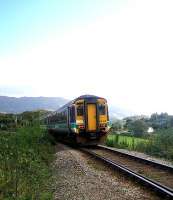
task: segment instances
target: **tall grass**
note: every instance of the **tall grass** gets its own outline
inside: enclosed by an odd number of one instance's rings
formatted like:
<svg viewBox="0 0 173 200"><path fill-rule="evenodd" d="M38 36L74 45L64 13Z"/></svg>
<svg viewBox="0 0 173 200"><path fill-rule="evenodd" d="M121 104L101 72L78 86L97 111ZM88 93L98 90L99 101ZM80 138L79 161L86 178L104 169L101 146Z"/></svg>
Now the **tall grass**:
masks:
<svg viewBox="0 0 173 200"><path fill-rule="evenodd" d="M163 129L158 131L153 135L151 136L146 139L133 137L134 136L123 136L116 134L109 135L107 139L106 144L108 146L119 148L125 148L125 149L137 151L146 153L150 155L153 155L157 157L160 157L173 161L173 129Z"/></svg>
<svg viewBox="0 0 173 200"><path fill-rule="evenodd" d="M135 150L137 147L139 143L146 143L149 141L147 140L142 138L138 138L130 136L124 136L117 134L112 134L108 136L106 143L107 146L110 146L120 148L124 148L130 150Z"/></svg>
<svg viewBox="0 0 173 200"><path fill-rule="evenodd" d="M31 127L18 129L16 133L0 133L0 199L9 200L21 200L40 199L45 200L52 199L52 188L51 186L53 178L52 179L51 163L53 159L53 154L54 150L47 133L42 131L38 126L34 126L36 127Z"/></svg>
<svg viewBox="0 0 173 200"><path fill-rule="evenodd" d="M164 129L157 131L157 133L152 137L151 137L150 141L146 147L145 152L149 153L149 154L161 157L163 157L172 161L173 161L173 129L171 128L169 129Z"/></svg>

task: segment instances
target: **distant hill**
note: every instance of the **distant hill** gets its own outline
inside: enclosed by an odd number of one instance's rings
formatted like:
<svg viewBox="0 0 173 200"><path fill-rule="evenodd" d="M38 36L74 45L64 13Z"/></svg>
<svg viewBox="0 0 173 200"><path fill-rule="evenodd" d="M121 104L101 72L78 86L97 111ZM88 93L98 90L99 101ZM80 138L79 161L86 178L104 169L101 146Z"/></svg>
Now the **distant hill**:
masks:
<svg viewBox="0 0 173 200"><path fill-rule="evenodd" d="M136 113L122 108L112 105L109 105L109 116L111 121L113 121L117 119L122 119L129 116L133 116L137 114Z"/></svg>
<svg viewBox="0 0 173 200"><path fill-rule="evenodd" d="M0 112L3 113L20 113L26 111L30 111L39 110L41 109L53 111L58 109L60 107L68 102L69 100L66 99L61 97L22 97L18 98L14 97L0 96ZM110 119L112 120L117 119L121 119L128 116L133 115L135 114L126 110L113 105L109 105L109 111Z"/></svg>
<svg viewBox="0 0 173 200"><path fill-rule="evenodd" d="M14 97L0 96L0 112L9 113L20 113L26 111L31 111L40 109L51 110L55 110L69 101L70 100L65 99L61 97L22 97L18 98Z"/></svg>

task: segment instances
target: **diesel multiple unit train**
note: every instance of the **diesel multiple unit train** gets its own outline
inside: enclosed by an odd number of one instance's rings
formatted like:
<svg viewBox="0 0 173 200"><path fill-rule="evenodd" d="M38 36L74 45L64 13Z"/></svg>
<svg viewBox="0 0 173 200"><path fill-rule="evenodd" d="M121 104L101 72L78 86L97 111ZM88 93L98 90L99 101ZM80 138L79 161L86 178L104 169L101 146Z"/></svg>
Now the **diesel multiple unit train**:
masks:
<svg viewBox="0 0 173 200"><path fill-rule="evenodd" d="M83 95L71 101L54 112L42 118L42 125L46 127L50 133L56 137L69 142L75 142L76 144L87 145L94 145L102 143L105 141L107 134L109 130L109 120L107 100L101 97L90 95Z"/></svg>

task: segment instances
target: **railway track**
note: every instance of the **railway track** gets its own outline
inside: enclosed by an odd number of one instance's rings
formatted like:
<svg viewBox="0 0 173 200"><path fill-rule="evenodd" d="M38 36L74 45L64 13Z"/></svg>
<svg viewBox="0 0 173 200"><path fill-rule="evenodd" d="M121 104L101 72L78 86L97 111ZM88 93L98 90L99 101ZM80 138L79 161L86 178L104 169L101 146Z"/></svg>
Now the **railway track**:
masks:
<svg viewBox="0 0 173 200"><path fill-rule="evenodd" d="M104 162L106 164L110 166L114 169L118 170L127 175L133 178L137 181L155 191L161 195L162 195L164 199L173 199L173 168L169 166L160 164L158 163L134 156L117 151L114 150L104 146L99 146L95 148L80 148L83 152L87 153L93 157Z"/></svg>

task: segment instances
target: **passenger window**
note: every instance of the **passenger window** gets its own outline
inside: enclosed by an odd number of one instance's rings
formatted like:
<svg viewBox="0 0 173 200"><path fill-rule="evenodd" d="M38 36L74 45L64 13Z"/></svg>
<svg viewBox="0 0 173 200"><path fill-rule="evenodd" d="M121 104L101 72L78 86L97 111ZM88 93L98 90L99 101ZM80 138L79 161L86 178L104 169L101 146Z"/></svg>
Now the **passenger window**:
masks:
<svg viewBox="0 0 173 200"><path fill-rule="evenodd" d="M75 107L73 105L70 110L70 122L75 122Z"/></svg>
<svg viewBox="0 0 173 200"><path fill-rule="evenodd" d="M99 114L101 115L105 115L106 113L106 109L105 105L101 104L100 103L98 107L99 109Z"/></svg>
<svg viewBox="0 0 173 200"><path fill-rule="evenodd" d="M77 116L83 116L84 112L83 105L78 105L77 108Z"/></svg>

